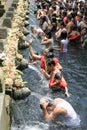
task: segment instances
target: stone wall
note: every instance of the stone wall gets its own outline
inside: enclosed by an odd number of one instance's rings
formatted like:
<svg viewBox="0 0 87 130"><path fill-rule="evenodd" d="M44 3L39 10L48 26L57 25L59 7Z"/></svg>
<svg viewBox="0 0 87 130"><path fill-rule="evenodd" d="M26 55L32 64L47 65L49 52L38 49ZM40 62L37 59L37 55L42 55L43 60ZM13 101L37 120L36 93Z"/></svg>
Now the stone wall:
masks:
<svg viewBox="0 0 87 130"><path fill-rule="evenodd" d="M3 83L3 79L4 77L1 67L0 68L0 129L3 130L10 130L11 122L11 117L10 119L11 113L10 115L11 104L11 100L10 96L6 95L5 94L5 87ZM0 3L0 52L1 54L4 50L4 46L6 43L6 39L8 34L8 30L9 30L7 26L5 26L6 24L6 19L8 19L8 12L10 11L8 11L11 5L11 2L13 1L9 0L1 0ZM0 64L2 62L1 58L0 60ZM10 15L9 18L10 20ZM11 24L11 21L10 22Z"/></svg>
<svg viewBox="0 0 87 130"><path fill-rule="evenodd" d="M12 26L13 21L14 22L13 18L14 18L15 11L18 5L18 2L20 1L24 7L25 8L24 11L26 10L27 6L27 2L28 1L24 0L25 1L21 0L22 1L18 0L0 0L0 6L1 4L0 8L2 8L1 11L2 9L2 14L0 16L0 55L2 52L6 52L5 54L7 57L3 65L5 66L3 68L1 65L2 61L1 54L0 57L0 130L10 130L11 128L10 129L11 121L11 115L10 111L11 107L11 99L12 101L11 97L5 94L5 90L6 86L5 86L6 84L10 86L8 87L11 88L13 83L13 80L17 74L20 78L21 80L21 76L18 75L21 75L19 71L16 71L14 64L15 66L15 60L14 62L16 55L14 54L17 54L18 49L16 45L18 39L16 39L15 40L13 36L14 42L10 40L12 40L10 34L9 36L9 32L11 32L11 29L16 28ZM16 47L15 49L12 45L13 48L9 48L9 44L11 44L11 42L14 43L15 41L15 47ZM16 50L16 53L14 53L15 52L10 49L12 49ZM26 2L25 5L26 6L24 6L24 2ZM8 61L6 62L7 58L9 61L8 63ZM21 81L22 85L23 85L22 79ZM15 31L13 30L12 30L13 32ZM19 29L18 26L17 28ZM16 34L15 37L15 38L16 38ZM17 14L17 11L16 12ZM13 55L12 53L13 52ZM11 69L13 70L10 70Z"/></svg>
<svg viewBox="0 0 87 130"><path fill-rule="evenodd" d="M3 94L5 93L0 93L0 129L3 130L10 130L10 122L11 124L10 119L10 114L11 116L10 111L11 106L10 108L11 104L11 98L7 95Z"/></svg>

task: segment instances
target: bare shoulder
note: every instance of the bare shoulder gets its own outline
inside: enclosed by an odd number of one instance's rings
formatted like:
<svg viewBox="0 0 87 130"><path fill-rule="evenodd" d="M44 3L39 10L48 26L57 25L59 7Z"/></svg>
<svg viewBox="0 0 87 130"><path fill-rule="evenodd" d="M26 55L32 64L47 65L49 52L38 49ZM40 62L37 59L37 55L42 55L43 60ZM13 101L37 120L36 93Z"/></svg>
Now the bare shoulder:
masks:
<svg viewBox="0 0 87 130"><path fill-rule="evenodd" d="M58 115L56 116L61 115L66 115L67 113L67 111L62 107L56 107L54 110L53 115L55 116Z"/></svg>

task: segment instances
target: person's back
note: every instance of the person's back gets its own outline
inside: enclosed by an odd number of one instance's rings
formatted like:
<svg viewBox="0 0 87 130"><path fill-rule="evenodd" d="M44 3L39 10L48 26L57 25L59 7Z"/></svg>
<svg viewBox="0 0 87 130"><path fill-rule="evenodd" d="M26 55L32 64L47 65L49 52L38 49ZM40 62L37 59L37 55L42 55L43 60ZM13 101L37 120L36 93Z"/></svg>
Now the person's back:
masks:
<svg viewBox="0 0 87 130"><path fill-rule="evenodd" d="M44 116L45 120L49 121L54 120L57 118L62 121L64 125L74 127L76 127L80 125L80 121L81 121L79 117L70 103L65 100L61 98L57 98L53 100L48 100L48 101L43 99L43 100L40 101L40 106L43 111Z"/></svg>
<svg viewBox="0 0 87 130"><path fill-rule="evenodd" d="M62 39L61 42L63 45L63 47L61 51L63 52L67 52L67 49L69 41L67 37L66 39Z"/></svg>
<svg viewBox="0 0 87 130"><path fill-rule="evenodd" d="M47 30L45 34L46 34L46 37L42 39L41 44L41 45L45 45L47 47L45 48L49 48L52 47L54 43L51 31L49 30Z"/></svg>
<svg viewBox="0 0 87 130"><path fill-rule="evenodd" d="M63 52L67 52L67 49L69 41L67 37L67 31L63 30L65 31L62 31L61 36L61 40L62 38L61 43L61 50L59 51Z"/></svg>
<svg viewBox="0 0 87 130"><path fill-rule="evenodd" d="M54 103L55 105L55 101L56 101L58 100L58 104L56 106L57 108L62 107L66 109L67 113L68 114L64 116L67 118L70 118L75 119L77 115L75 111L71 105L66 101L62 99L59 98L54 101ZM59 102L59 100L60 100L60 101Z"/></svg>
<svg viewBox="0 0 87 130"><path fill-rule="evenodd" d="M65 109L67 113L65 116L63 114L63 118L62 118L64 122L67 126L72 126L70 125L74 126L72 125L76 126L80 124L80 118L79 117L72 106L71 105L70 103L63 99L59 98L58 98L54 100L54 106L56 103L56 108L60 108L60 107ZM58 105L57 103L58 101Z"/></svg>

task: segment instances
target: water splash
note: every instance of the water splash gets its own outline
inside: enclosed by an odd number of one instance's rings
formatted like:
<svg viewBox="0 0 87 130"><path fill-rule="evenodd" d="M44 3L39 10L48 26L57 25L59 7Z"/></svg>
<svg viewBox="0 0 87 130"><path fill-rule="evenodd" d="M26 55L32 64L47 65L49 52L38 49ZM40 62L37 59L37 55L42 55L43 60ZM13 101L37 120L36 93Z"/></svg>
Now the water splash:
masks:
<svg viewBox="0 0 87 130"><path fill-rule="evenodd" d="M15 123L16 121L16 124L23 124L25 126L26 125L24 117L21 110L20 111L20 107L19 107L17 102L13 100L12 103L12 113L14 120Z"/></svg>
<svg viewBox="0 0 87 130"><path fill-rule="evenodd" d="M43 96L35 92L33 92L32 91L31 96L35 96L36 98L40 100L42 97Z"/></svg>
<svg viewBox="0 0 87 130"><path fill-rule="evenodd" d="M20 126L16 127L18 126L15 127L15 126L10 130L48 130L48 126L45 126L44 124L44 126L40 128L38 125L32 126L33 125L29 126L28 125L24 126L20 125L22 126L18 127Z"/></svg>
<svg viewBox="0 0 87 130"><path fill-rule="evenodd" d="M31 64L29 64L28 67L36 72L37 72L38 76L40 76L41 80L45 79L44 78L43 74L33 65Z"/></svg>

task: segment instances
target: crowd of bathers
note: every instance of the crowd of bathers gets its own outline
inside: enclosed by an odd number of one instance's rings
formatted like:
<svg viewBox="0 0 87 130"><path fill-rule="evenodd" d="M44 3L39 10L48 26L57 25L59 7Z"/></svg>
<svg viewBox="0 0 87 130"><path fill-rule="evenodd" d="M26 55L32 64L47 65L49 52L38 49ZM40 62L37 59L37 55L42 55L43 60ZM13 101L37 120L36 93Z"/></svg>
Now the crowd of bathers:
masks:
<svg viewBox="0 0 87 130"><path fill-rule="evenodd" d="M59 91L60 92L61 91L65 93L65 96L70 97L70 93L68 90L68 85L64 77L62 69L63 69L59 61L59 58L54 56L54 52L58 51L63 54L65 55L67 53L69 44L70 45L76 46L80 46L82 48L86 48L87 46L87 2L84 0L39 0L35 0L36 6L37 7L34 11L34 13L39 23L39 27L33 26L31 24L31 30L33 34L33 39L32 37L29 41L29 57L32 64L36 64L39 60L41 73L47 78L48 82L49 89L50 89L55 92ZM58 98L51 101L53 102L47 101L44 99L40 101L40 106L43 111L44 118L47 120L53 120L60 115L63 115L65 120L67 120L66 124L72 125L79 125L81 120L80 119L72 106L68 102L61 98ZM32 46L33 40L36 38L38 38L42 47L43 45L45 48L42 55L40 55L36 52L35 51ZM56 41L56 46L55 44Z"/></svg>
<svg viewBox="0 0 87 130"><path fill-rule="evenodd" d="M79 45L80 46L84 49L87 45L87 22L86 24L87 18L87 3L83 0L40 0L36 0L35 2L37 7L34 11L36 17L39 23L39 27L31 26L31 30L34 35L34 39L35 37L39 38L40 42L43 47L44 44L45 48L43 54L44 55L39 55L33 50L32 45L33 39L30 39L29 43L29 47L30 59L34 65L35 64L36 64L38 59L40 61L40 65L42 74L48 79L49 79L49 88L53 90L53 91L58 90L65 90L65 94L68 98L70 95L68 91L67 83L63 75L61 70L63 69L59 62L58 58L55 57L53 51L56 50L60 51L60 53L67 53L68 47L69 44L73 44L75 46ZM58 44L55 46L54 44L55 40Z"/></svg>
<svg viewBox="0 0 87 130"><path fill-rule="evenodd" d="M31 26L31 30L34 35L34 39L35 37L39 38L40 42L43 47L44 44L45 48L43 52L43 55L39 55L38 53L33 50L32 45L33 39L30 39L29 43L29 47L30 59L34 65L35 63L36 65L38 59L40 62L41 73L48 79L49 79L49 88L53 90L53 91L58 90L65 90L65 94L68 98L70 95L68 91L67 83L63 75L61 70L63 69L58 59L54 55L54 50L59 51L61 52L59 53L67 53L68 47L69 44L73 44L74 46L79 45L83 48L84 46L84 49L87 45L87 14L87 2L86 2L82 0L75 1L69 0L37 0L35 1L36 5L36 9L34 11L36 17L39 23L39 27ZM57 44L55 47L54 43L56 40Z"/></svg>
<svg viewBox="0 0 87 130"><path fill-rule="evenodd" d="M63 36L62 31L66 31L67 33L67 37L69 41L76 45L77 44L81 44L82 47L86 46L87 42L87 35L86 37L87 29L87 2L86 2L83 0L44 0L46 1L40 0L36 0L37 8L35 11L36 16L39 21L40 26L44 33L48 34L50 30L51 33L52 33L52 37L54 35L56 39L57 40L59 41L63 39ZM48 37L51 38L51 34ZM42 42L42 44L45 44L43 41ZM66 50L62 50L60 51L64 51ZM48 46L47 44L46 42L46 44ZM51 42L50 44L52 44Z"/></svg>

